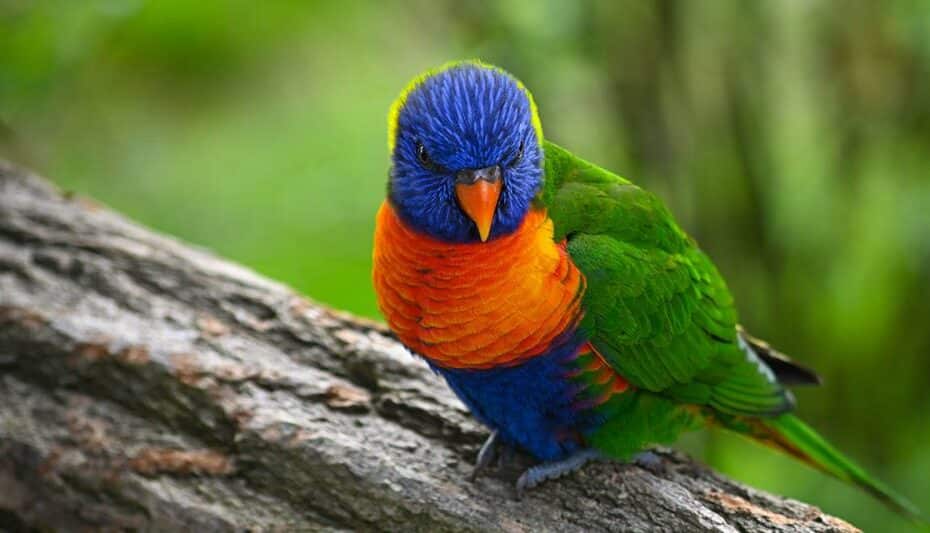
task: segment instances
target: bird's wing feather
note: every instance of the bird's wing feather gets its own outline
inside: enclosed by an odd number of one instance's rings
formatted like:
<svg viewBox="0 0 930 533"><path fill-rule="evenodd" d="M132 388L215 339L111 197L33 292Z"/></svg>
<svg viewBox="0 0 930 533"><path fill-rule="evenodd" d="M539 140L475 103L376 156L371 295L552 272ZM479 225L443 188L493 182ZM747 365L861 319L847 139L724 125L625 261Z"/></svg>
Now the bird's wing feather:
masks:
<svg viewBox="0 0 930 533"><path fill-rule="evenodd" d="M768 367L738 336L736 314L728 288L710 260L676 224L660 199L613 174L584 161L553 144L546 143L546 183L539 197L555 223L556 240L566 239L569 255L587 279L582 327L609 364L635 386L690 403L703 404L731 414L772 415L792 409L793 400Z"/></svg>

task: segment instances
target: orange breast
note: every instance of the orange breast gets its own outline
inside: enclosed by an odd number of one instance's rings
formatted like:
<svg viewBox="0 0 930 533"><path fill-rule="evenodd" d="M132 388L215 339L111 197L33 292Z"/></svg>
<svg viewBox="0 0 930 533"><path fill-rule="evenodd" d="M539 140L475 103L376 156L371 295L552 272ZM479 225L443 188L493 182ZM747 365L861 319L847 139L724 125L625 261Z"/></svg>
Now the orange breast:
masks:
<svg viewBox="0 0 930 533"><path fill-rule="evenodd" d="M400 220L389 203L385 201L378 212L376 224L373 278L380 308L391 328L407 346L441 366L453 368L483 368L513 365L544 352L558 336L575 327L581 315L580 301L584 288L584 279L561 246L553 242L553 224L542 209L531 211L519 229L513 234L484 243L454 244L445 243L412 230Z"/></svg>

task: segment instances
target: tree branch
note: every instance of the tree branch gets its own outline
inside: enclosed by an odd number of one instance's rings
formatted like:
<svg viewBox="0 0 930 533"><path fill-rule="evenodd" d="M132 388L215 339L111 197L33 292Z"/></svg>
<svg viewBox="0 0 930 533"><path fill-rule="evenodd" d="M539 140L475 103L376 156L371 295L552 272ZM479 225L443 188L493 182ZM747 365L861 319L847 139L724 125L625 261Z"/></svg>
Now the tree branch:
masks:
<svg viewBox="0 0 930 533"><path fill-rule="evenodd" d="M598 464L534 490L520 503L513 498L514 469L501 470L470 484L465 478L485 433L437 377L405 351L381 325L323 308L244 268L140 227L88 200L62 194L39 178L0 162L0 529L48 528L66 530L91 528L206 531L308 529L574 531L855 531L853 527L810 506L757 491L727 479L677 453L661 451L663 465L654 472L628 465Z"/></svg>

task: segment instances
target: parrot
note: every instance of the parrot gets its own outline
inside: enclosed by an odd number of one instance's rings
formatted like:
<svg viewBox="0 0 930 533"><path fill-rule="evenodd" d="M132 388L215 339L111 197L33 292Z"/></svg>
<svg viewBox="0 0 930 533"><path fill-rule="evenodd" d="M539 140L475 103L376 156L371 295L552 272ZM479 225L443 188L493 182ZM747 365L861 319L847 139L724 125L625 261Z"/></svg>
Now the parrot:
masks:
<svg viewBox="0 0 930 533"><path fill-rule="evenodd" d="M635 461L647 458L651 447L673 444L682 433L710 426L723 427L781 451L821 471L859 487L902 514L915 517L920 513L912 504L866 472L793 414L796 402L789 386L820 384L819 376L747 333L739 323L733 298L715 264L679 226L659 197L545 139L533 94L515 77L501 68L476 60L450 62L415 77L392 104L388 116L389 167L386 197L375 215L372 279L379 309L398 340L436 372L491 434L478 453L472 478L489 466L500 449L524 451L538 462L516 480L517 494L582 467L591 460Z"/></svg>

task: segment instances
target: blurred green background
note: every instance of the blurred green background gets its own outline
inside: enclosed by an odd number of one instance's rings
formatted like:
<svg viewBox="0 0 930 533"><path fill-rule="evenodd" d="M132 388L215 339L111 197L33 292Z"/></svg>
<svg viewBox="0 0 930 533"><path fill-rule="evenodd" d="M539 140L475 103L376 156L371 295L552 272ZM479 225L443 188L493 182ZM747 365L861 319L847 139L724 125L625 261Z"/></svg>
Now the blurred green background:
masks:
<svg viewBox="0 0 930 533"><path fill-rule="evenodd" d="M142 222L233 258L333 306L377 317L369 276L373 215L383 196L388 161L385 116L390 103L412 75L453 58L479 57L509 69L534 91L548 137L660 194L720 266L738 300L746 327L824 374L824 387L799 391L800 412L843 449L930 511L930 3L919 0L864 1L562 2L225 2L177 0L0 1L0 154L51 177L64 187L98 198ZM712 432L687 439L684 446L719 469L749 483L820 505L870 531L906 530L908 525L862 494L736 437Z"/></svg>

